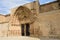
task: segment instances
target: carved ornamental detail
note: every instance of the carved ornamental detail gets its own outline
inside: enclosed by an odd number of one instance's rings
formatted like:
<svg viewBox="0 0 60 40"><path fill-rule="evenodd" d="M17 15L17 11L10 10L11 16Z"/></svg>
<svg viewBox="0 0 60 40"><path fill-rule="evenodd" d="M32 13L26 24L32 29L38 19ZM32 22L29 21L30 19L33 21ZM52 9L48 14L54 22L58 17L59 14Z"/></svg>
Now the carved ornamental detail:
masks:
<svg viewBox="0 0 60 40"><path fill-rule="evenodd" d="M18 7L18 8L15 13L14 15L18 18L19 21L25 21L29 20L32 21L36 20L36 18L34 14L27 8L22 6Z"/></svg>

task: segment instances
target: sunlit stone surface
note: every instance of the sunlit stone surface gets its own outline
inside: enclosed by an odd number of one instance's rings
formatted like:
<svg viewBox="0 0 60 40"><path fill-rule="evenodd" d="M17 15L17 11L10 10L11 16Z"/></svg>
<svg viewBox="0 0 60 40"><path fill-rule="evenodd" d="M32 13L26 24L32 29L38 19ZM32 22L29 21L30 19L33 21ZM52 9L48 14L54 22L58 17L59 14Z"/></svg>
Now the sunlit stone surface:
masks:
<svg viewBox="0 0 60 40"><path fill-rule="evenodd" d="M41 39L30 37L25 37L21 36L19 37L0 37L0 40L39 40Z"/></svg>

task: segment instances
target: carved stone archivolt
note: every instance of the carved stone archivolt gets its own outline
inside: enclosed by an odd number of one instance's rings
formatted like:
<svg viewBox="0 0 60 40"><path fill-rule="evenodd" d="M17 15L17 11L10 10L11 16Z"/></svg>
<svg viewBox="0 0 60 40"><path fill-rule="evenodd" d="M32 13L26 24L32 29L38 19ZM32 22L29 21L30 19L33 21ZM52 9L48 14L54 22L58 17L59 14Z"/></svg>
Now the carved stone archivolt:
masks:
<svg viewBox="0 0 60 40"><path fill-rule="evenodd" d="M20 21L25 21L26 22L27 21L32 22L36 20L36 19L35 15L31 12L32 11L27 8L23 6L22 6L18 7L18 8L15 13L14 16L16 16L16 18Z"/></svg>

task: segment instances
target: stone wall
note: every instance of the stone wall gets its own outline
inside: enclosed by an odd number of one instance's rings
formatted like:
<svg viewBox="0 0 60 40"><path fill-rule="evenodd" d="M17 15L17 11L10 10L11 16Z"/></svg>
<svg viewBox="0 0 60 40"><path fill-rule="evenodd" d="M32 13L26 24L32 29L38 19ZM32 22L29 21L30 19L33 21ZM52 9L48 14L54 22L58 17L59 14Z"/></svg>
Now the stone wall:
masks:
<svg viewBox="0 0 60 40"><path fill-rule="evenodd" d="M53 2L41 5L40 8L40 13L45 12L51 11L59 9L58 2L56 1Z"/></svg>
<svg viewBox="0 0 60 40"><path fill-rule="evenodd" d="M3 37L8 35L8 31L9 25L8 23L2 23L4 24L0 24L0 37Z"/></svg>
<svg viewBox="0 0 60 40"><path fill-rule="evenodd" d="M39 22L38 20L39 24L39 26L41 31L43 35L41 36L49 36L53 35L58 36L56 35L60 36L60 10L53 10L55 11L46 12L42 14L41 13L38 17Z"/></svg>
<svg viewBox="0 0 60 40"><path fill-rule="evenodd" d="M59 3L57 1L54 1L54 2L50 2L51 3L43 4L43 5L39 5L40 8L40 13L43 13L43 12L48 12L48 11L56 10L59 9ZM35 2L27 3L28 4L22 5L28 8L32 11L35 10L34 8L36 8ZM33 8L33 7L35 7ZM35 12L35 11L34 11Z"/></svg>
<svg viewBox="0 0 60 40"><path fill-rule="evenodd" d="M4 15L0 15L0 23L7 21L6 20L5 16Z"/></svg>

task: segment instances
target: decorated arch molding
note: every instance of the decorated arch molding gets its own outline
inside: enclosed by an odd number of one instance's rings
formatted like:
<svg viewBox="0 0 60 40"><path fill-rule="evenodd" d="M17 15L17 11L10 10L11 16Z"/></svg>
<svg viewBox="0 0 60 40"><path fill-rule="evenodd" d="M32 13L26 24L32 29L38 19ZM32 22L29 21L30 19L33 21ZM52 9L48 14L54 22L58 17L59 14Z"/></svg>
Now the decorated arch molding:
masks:
<svg viewBox="0 0 60 40"><path fill-rule="evenodd" d="M22 6L21 6L17 8L14 14L15 17L16 15L16 18L20 21L27 21L27 20L31 22L35 21L36 17L35 16L31 11L31 10L26 7Z"/></svg>

